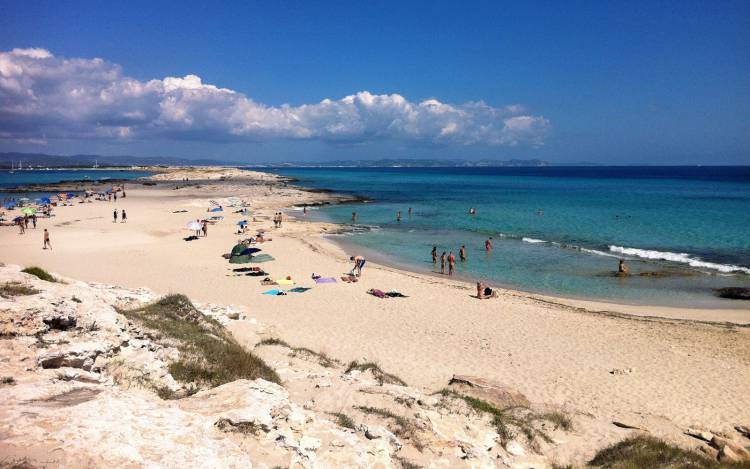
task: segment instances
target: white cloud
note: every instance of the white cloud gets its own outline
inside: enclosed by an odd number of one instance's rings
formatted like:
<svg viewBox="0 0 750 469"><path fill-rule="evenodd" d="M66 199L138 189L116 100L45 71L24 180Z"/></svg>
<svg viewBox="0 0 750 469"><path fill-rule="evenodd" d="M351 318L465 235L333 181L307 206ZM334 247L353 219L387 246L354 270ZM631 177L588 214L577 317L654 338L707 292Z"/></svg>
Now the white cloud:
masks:
<svg viewBox="0 0 750 469"><path fill-rule="evenodd" d="M0 139L32 140L41 138L67 138L138 139L161 138L221 141L285 139L314 139L332 142L360 142L389 139L407 142L436 144L541 145L549 123L545 118L528 114L524 107L517 104L496 108L481 102L470 102L456 105L443 103L435 98L413 103L399 94L377 95L364 91L336 100L325 99L318 103L295 106L284 105L277 107L263 105L238 92L204 83L199 76L172 77L144 82L125 76L120 66L98 58L90 59L56 57L45 49L14 49L9 52L0 52Z"/></svg>

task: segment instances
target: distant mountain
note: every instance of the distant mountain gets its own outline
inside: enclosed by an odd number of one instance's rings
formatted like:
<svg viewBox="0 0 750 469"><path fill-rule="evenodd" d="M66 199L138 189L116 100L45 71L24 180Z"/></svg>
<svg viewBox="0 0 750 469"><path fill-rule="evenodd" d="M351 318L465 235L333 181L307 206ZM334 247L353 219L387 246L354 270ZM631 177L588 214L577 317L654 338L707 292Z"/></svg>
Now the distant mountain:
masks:
<svg viewBox="0 0 750 469"><path fill-rule="evenodd" d="M313 162L293 162L275 163L253 164L252 167L280 168L289 167L352 167L356 168L369 167L530 167L551 166L548 162L536 159L526 160L522 160L516 159L504 161L492 160L443 160L421 159L379 159L377 160L348 160Z"/></svg>
<svg viewBox="0 0 750 469"><path fill-rule="evenodd" d="M23 167L92 167L95 163L102 167L123 166L144 166L149 165L153 166L164 165L176 166L199 165L237 165L237 162L231 162L207 159L193 159L170 157L144 157L128 156L74 155L69 156L28 153L7 152L0 154L0 169L18 168L19 164Z"/></svg>

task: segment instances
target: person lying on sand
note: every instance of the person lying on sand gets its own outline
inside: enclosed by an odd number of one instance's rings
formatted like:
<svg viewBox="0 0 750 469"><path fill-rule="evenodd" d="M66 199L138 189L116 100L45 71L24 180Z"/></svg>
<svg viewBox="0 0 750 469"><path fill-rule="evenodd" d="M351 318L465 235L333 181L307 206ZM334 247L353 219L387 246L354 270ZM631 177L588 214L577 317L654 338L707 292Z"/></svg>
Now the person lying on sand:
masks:
<svg viewBox="0 0 750 469"><path fill-rule="evenodd" d="M480 282L477 282L477 298L480 299L496 298L498 295L497 291L490 287Z"/></svg>

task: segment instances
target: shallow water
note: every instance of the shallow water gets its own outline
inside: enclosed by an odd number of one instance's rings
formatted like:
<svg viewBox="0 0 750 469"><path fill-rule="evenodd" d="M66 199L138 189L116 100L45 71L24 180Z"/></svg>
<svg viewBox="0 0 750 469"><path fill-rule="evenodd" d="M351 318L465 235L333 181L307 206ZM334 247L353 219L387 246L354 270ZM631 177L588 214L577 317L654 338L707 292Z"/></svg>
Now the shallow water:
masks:
<svg viewBox="0 0 750 469"><path fill-rule="evenodd" d="M0 171L0 199L11 198L17 199L22 197L33 199L53 195L57 192L43 192L13 193L3 192L3 188L9 188L32 184L50 184L59 182L84 180L91 181L104 181L112 179L133 179L154 174L149 172L128 170L104 170L82 169L57 169L53 170L18 170L12 173L6 170Z"/></svg>
<svg viewBox="0 0 750 469"><path fill-rule="evenodd" d="M460 245L466 245L469 261L458 263L457 274L470 278L480 278L527 290L569 296L639 303L703 306L729 306L738 304L713 297L712 288L750 285L750 167L550 167L542 168L336 168L273 169L275 173L300 179L300 185L371 197L373 203L341 205L310 211L309 217L350 224L352 210L358 213L356 233L344 236L344 243L379 253L387 260L418 270L431 270L430 250L436 244L439 253L453 251L457 258ZM659 272L658 276L613 277L618 258L624 258L634 273ZM492 236L493 251L485 254L483 241ZM478 208L475 217L467 214L470 207ZM401 222L396 221L396 211L402 211Z"/></svg>

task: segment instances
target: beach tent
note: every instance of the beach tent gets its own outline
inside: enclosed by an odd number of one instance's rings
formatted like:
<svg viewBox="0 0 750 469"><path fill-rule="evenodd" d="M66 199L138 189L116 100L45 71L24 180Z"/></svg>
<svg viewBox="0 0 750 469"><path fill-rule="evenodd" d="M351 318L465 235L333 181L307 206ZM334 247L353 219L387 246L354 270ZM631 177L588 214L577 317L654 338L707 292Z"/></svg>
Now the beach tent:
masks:
<svg viewBox="0 0 750 469"><path fill-rule="evenodd" d="M229 262L229 263L234 264L240 264L252 262L252 256L250 255L237 255L230 257Z"/></svg>
<svg viewBox="0 0 750 469"><path fill-rule="evenodd" d="M187 229L194 231L198 231L202 229L202 224L196 221L190 221L186 226Z"/></svg>
<svg viewBox="0 0 750 469"><path fill-rule="evenodd" d="M234 256L241 255L242 253L246 248L247 247L243 244L239 243L233 247L231 251L230 256Z"/></svg>
<svg viewBox="0 0 750 469"><path fill-rule="evenodd" d="M32 215L36 213L38 211L34 208L30 207L25 207L20 211L26 215Z"/></svg>

